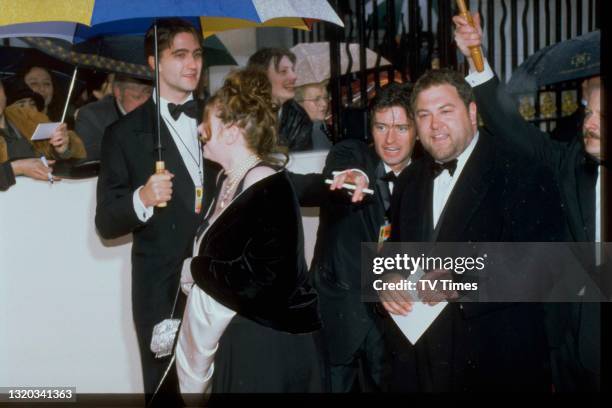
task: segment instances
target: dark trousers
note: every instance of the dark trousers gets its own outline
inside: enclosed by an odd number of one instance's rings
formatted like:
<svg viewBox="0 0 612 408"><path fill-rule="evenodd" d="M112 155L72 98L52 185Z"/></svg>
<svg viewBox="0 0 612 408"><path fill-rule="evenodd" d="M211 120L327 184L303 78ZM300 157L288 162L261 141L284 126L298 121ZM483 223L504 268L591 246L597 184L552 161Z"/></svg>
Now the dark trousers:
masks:
<svg viewBox="0 0 612 408"><path fill-rule="evenodd" d="M329 364L329 371L331 392L338 393L347 393L352 391L358 378L360 392L378 392L383 390L383 379L386 375L387 365L387 358L385 345L382 332L377 326L373 325L368 332L358 350L346 360L335 364Z"/></svg>

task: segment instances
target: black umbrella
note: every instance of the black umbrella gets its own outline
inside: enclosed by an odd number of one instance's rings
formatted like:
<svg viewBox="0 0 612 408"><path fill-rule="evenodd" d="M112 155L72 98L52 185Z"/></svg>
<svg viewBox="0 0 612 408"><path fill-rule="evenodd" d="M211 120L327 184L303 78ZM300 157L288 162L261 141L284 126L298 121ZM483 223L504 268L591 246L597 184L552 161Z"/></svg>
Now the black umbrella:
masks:
<svg viewBox="0 0 612 408"><path fill-rule="evenodd" d="M83 68L90 68L110 72L120 73L134 77L145 79L153 79L153 74L149 68L144 62L144 55L141 60L136 60L130 55L135 54L133 49L121 49L117 51L110 46L105 49L108 55L97 53L93 46L82 51L77 50L75 46L68 42L60 39L33 37L22 37L21 40L47 54L63 61L71 65L71 71L76 66ZM140 43L142 43L142 37L139 37Z"/></svg>
<svg viewBox="0 0 612 408"><path fill-rule="evenodd" d="M578 37L563 41L542 49L532 55L516 69L507 85L507 90L514 94L531 93L537 91L540 87L556 83L584 78L600 74L600 43L601 35L599 30Z"/></svg>

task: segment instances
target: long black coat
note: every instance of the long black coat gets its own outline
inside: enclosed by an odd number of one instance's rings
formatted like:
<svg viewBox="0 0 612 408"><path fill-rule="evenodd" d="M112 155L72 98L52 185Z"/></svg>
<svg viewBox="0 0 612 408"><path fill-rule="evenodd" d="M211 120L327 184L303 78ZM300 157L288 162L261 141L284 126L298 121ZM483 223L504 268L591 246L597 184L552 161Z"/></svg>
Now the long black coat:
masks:
<svg viewBox="0 0 612 408"><path fill-rule="evenodd" d="M421 391L518 390L537 390L548 391L550 387L546 341L541 310L538 305L510 303L450 303L413 347L389 319L390 332L387 337L393 354L392 389ZM478 142L455 185L438 226L437 242L524 242L557 241L562 238L561 209L558 192L549 173L544 168L533 164L495 143L486 131L481 130ZM433 236L432 213L433 188L432 157L426 156L414 163L398 180L392 210L392 240L400 242L430 242Z"/></svg>
<svg viewBox="0 0 612 408"><path fill-rule="evenodd" d="M204 199L203 210L199 215L194 212L195 186L166 126L162 121L162 133L163 157L167 169L175 175L173 179L173 195L166 208L156 208L153 216L144 224L138 219L133 206L133 193L140 186L145 185L148 179L154 172L157 155L155 148L157 144L155 132L155 105L151 98L145 104L108 127L102 142L101 165L97 188L96 227L103 238L110 239L133 233L132 258L132 307L144 368L146 392L151 392L161 376L161 371L155 376L147 364L155 365L162 370L164 365L156 364L149 348L153 326L164 319L170 317L179 284L181 267L184 259L190 256L196 230L213 196L218 166L205 160ZM180 301L173 317L181 317L183 311Z"/></svg>

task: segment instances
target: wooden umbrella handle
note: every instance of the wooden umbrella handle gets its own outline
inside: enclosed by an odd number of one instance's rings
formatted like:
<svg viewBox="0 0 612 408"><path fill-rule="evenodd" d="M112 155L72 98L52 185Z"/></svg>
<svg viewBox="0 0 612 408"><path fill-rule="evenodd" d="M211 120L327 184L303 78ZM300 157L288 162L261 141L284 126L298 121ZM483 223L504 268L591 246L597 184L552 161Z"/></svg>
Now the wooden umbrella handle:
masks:
<svg viewBox="0 0 612 408"><path fill-rule="evenodd" d="M155 166L155 170L156 174L159 174L164 173L165 169L165 162L163 161L156 161ZM164 208L167 207L167 202L163 202L156 205L156 207L160 208Z"/></svg>
<svg viewBox="0 0 612 408"><path fill-rule="evenodd" d="M477 72L482 72L484 69L484 62L482 54L481 47L473 46L469 47L471 56L475 66ZM463 16L472 27L475 27L475 25L470 12L468 10L464 0L456 0L459 10L460 15Z"/></svg>

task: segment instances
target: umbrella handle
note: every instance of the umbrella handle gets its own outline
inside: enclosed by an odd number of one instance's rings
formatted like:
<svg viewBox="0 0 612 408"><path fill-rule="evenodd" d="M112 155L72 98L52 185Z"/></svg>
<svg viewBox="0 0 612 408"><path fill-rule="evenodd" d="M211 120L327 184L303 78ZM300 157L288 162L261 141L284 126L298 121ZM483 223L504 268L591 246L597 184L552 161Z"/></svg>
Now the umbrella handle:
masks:
<svg viewBox="0 0 612 408"><path fill-rule="evenodd" d="M477 72L482 72L484 69L484 62L481 49L482 48L474 46L469 48L470 50L470 54ZM466 5L464 0L456 0L459 10L459 14L466 19L469 25L475 28L475 25L471 15Z"/></svg>
<svg viewBox="0 0 612 408"><path fill-rule="evenodd" d="M156 161L155 166L156 174L160 174L164 173L165 169L165 162L163 161ZM156 207L160 208L164 208L167 207L167 202L163 202L156 205Z"/></svg>
<svg viewBox="0 0 612 408"><path fill-rule="evenodd" d="M68 108L69 104L74 88L78 70L78 66L75 66L70 84L65 104L61 118L61 123L64 123Z"/></svg>

